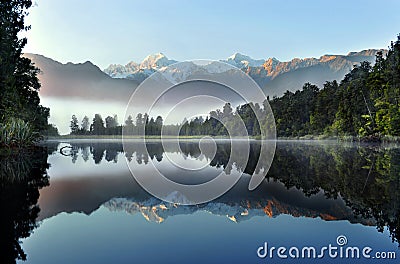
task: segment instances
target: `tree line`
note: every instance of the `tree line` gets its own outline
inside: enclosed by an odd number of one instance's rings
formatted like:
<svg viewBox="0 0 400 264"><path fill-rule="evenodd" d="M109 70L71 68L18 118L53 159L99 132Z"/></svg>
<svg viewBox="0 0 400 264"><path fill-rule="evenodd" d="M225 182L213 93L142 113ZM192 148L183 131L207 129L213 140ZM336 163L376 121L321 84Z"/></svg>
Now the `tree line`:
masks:
<svg viewBox="0 0 400 264"><path fill-rule="evenodd" d="M95 114L92 123L86 115L80 123L76 115L72 115L70 123L71 135L121 135L124 129L125 135L142 135L144 130L146 135L161 135L161 129L165 135L197 136L197 135L228 136L228 127L231 132L231 136L245 136L242 130L238 129L239 122L243 122L249 136L256 136L261 134L260 124L257 120L254 110L262 117L266 120L266 114L263 108L256 104L252 103L238 106L234 112L230 103L226 103L222 110L218 109L210 112L208 116L204 118L201 116L190 120L184 119L181 124L163 124L163 119L160 115L155 118L151 117L146 113L138 113L135 119L130 114L123 124L119 124L117 115L112 116L108 116L103 120L100 114ZM264 130L268 130L268 125L263 123Z"/></svg>
<svg viewBox="0 0 400 264"><path fill-rule="evenodd" d="M71 135L121 135L124 127L126 129L126 133L130 135L139 135L141 130L145 129L147 135L160 135L163 124L163 120L161 116L157 116L156 118L149 118L148 114L144 114L138 113L134 121L131 115L128 116L123 125L118 123L118 119L117 115L107 116L104 120L100 114L95 114L95 115L91 123L88 116L84 116L80 123L76 115L72 115L70 123Z"/></svg>
<svg viewBox="0 0 400 264"><path fill-rule="evenodd" d="M147 135L160 135L162 127L165 134L187 136L205 135L218 136L227 136L230 130L230 136L246 136L239 128L242 121L249 136L258 136L267 134L272 131L273 125L266 106L268 102L275 118L277 137L299 137L308 135L347 136L363 138L370 140L379 140L386 136L400 136L400 34L396 41L391 43L385 57L381 51L376 54L376 61L373 66L368 62L363 62L359 65L355 65L351 71L339 82L335 81L327 81L322 88L307 82L301 89L294 92L286 91L283 96L265 100L262 105L255 103L249 103L237 106L234 110L230 103L226 103L222 109L211 111L207 117L199 117L189 120L184 120L181 124L173 125L163 125L163 120L160 115L155 118L139 113L134 121L130 115L123 125L118 125L116 116L109 116L103 121L100 115L96 114L91 125L85 115L80 128L75 115L71 118L71 134L117 135L122 133L123 127L127 128L125 133L137 136L144 127Z"/></svg>
<svg viewBox="0 0 400 264"><path fill-rule="evenodd" d="M348 136L361 138L369 140L380 140L384 137L400 136L400 35L398 35L397 40L391 43L385 57L381 51L376 54L376 61L373 66L368 62L363 62L359 65L355 65L353 69L339 83L335 81L327 81L320 90L318 86L308 83L304 84L301 90L293 92L287 90L282 97L267 98L275 118L277 137L299 137L307 135ZM266 121L265 102L262 108L257 104L247 104L238 107L232 117L229 106L225 105L223 111L214 111L210 113L210 119L201 126L200 133L215 135L227 133L212 117L235 119L235 116L243 119L249 135L257 136L269 129L270 125ZM184 126L186 134L199 133L198 123L195 119ZM259 120L257 121L254 111L258 113ZM232 121L233 127L236 121ZM210 122L213 129L210 130Z"/></svg>
<svg viewBox="0 0 400 264"><path fill-rule="evenodd" d="M288 136L321 135L350 136L378 140L385 136L400 136L400 35L398 35L397 40L391 43L386 57L381 51L377 53L374 67L368 62L363 62L359 65L355 65L353 69L348 73L340 83L336 81L327 81L321 89L307 82L301 91L292 92L288 91L280 98L273 98L270 102L275 118L278 136Z"/></svg>

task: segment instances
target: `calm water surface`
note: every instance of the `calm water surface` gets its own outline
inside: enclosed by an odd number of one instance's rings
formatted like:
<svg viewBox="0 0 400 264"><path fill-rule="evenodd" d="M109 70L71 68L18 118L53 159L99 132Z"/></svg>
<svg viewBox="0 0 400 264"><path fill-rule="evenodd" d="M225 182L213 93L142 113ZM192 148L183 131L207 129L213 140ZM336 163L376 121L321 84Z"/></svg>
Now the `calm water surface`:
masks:
<svg viewBox="0 0 400 264"><path fill-rule="evenodd" d="M215 158L202 155L196 141L182 141L179 148L163 146L157 141L147 143L147 151L133 140L125 150L119 141L101 140L96 141L74 140L66 142L48 142L33 152L0 157L1 203L1 248L3 263L18 261L25 258L27 263L253 263L398 263L400 253L398 245L400 220L400 148L396 146L359 145L332 142L278 141L274 160L264 182L254 191L247 190L249 180L256 167L260 145L257 141L251 142L249 160L246 167L240 167L229 161L230 151L229 141L218 141ZM209 203L193 206L166 203L151 196L136 183L129 171L127 162L135 169L146 170L152 163L169 178L177 182L193 184L209 181L221 173L228 175L239 172L244 172L238 183L224 195ZM337 236L347 237L347 244L343 246L372 247L372 255L376 252L396 252L396 260L329 258L327 253L323 259L280 259L276 255L262 259L257 256L257 249L267 241L269 247L297 247L314 246L317 250L330 244L337 247ZM178 162L209 162L208 166L195 174L182 171L168 161L167 156ZM64 146L72 147L63 150L63 156L59 150Z"/></svg>

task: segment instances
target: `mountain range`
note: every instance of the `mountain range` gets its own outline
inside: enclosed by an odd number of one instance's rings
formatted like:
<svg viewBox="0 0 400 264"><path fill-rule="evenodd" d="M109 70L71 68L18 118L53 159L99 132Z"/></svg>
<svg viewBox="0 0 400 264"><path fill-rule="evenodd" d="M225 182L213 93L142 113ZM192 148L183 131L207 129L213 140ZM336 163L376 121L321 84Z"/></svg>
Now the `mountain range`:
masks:
<svg viewBox="0 0 400 264"><path fill-rule="evenodd" d="M226 59L220 61L239 68L253 78L266 94L272 96L280 96L287 90L294 91L301 88L304 83L309 82L322 86L325 81L337 80L340 81L346 73L350 71L354 65L364 61L374 62L377 52L380 51L386 54L386 50L369 49L358 52L351 52L346 55L324 55L319 58L305 58L303 59L295 58L289 61L282 62L275 58L261 59L254 59L248 56L238 53L236 53ZM162 53L147 56L141 63L130 62L126 65L112 64L103 71L111 77L121 79L128 79L140 83L154 72L174 69L174 64L178 61L169 59Z"/></svg>
<svg viewBox="0 0 400 264"><path fill-rule="evenodd" d="M30 58L32 61L40 70L38 77L41 84L41 88L39 92L42 97L51 97L55 98L60 97L64 99L78 99L100 101L110 101L127 102L133 90L138 86L138 82L130 79L118 79L112 78L105 73L98 67L89 61L77 64L71 63L63 64L47 57L40 55L27 53L23 56Z"/></svg>
<svg viewBox="0 0 400 264"><path fill-rule="evenodd" d="M69 63L63 64L41 55L27 53L23 56L30 58L41 71L39 77L42 87L40 91L41 96L76 98L90 100L108 100L126 103L132 93L140 83L156 71L172 71L172 76L178 80L186 77L196 71L193 63L187 62L179 71L173 68L176 60L169 59L162 53L147 56L141 63L130 62L125 65L112 64L102 71L99 67L88 61L83 63ZM293 91L300 89L304 83L309 82L322 86L325 81L332 80L341 80L347 72L351 70L354 65L364 61L374 62L376 53L381 50L385 55L386 50L369 49L358 52L351 52L346 55L324 55L319 58L306 58L302 59L296 58L286 62L282 62L275 58L261 59L253 59L248 56L237 53L221 61L239 68L253 78L268 96L281 96L286 90ZM186 76L179 76L185 73Z"/></svg>
<svg viewBox="0 0 400 264"><path fill-rule="evenodd" d="M61 63L42 55L24 53L41 70L38 76L42 86L39 92L43 104L51 109L50 122L56 124L61 133L69 133L68 121L73 113L81 118L85 115L93 116L95 112L103 115L116 114L124 116L126 106L132 94L141 82L156 71L161 71L166 78L173 84L191 77L199 76L206 71L217 73L219 78L224 78L237 86L240 81L226 69L237 67L252 78L261 87L265 94L271 97L283 95L287 90L294 91L301 89L304 83L309 82L322 87L325 81L336 80L340 81L355 65L365 60L374 63L376 52L381 51L385 54L386 50L369 49L358 52L351 52L346 55L324 55L318 58L293 59L289 61L282 62L275 58L261 59L253 59L248 56L236 53L229 57L220 61L227 64L210 63L205 69L189 61L177 64L176 60L168 59L164 54L160 53L148 56L141 63L131 62L125 65L119 65L113 64L103 70L89 61L82 63ZM188 97L199 91L221 96L232 103L234 103L225 90L208 85L200 87L197 83L192 89L187 85L187 89L176 94L168 93L163 102L170 104ZM206 105L197 111L208 112L217 106ZM136 115L142 109L137 109L131 114ZM176 122L181 121L180 117L176 117Z"/></svg>

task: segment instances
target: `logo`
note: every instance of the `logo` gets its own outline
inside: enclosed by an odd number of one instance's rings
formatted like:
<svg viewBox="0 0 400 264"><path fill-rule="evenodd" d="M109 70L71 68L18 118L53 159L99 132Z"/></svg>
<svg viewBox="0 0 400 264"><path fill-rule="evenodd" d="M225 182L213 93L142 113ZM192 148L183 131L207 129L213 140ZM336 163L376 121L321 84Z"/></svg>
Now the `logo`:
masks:
<svg viewBox="0 0 400 264"><path fill-rule="evenodd" d="M339 246L343 246L347 244L347 240L346 236L342 235L339 235L336 240L336 242Z"/></svg>
<svg viewBox="0 0 400 264"><path fill-rule="evenodd" d="M277 247L268 245L268 242L264 242L264 244L258 248L256 252L258 257L263 259L268 258L272 259L276 258L285 259L291 258L292 259L321 259L327 257L327 258L336 259L338 258L343 259L396 259L396 252L390 251L378 251L374 252L372 247L367 246L363 247L353 246L347 246L348 242L347 237L343 235L339 235L336 239L336 244L330 244L321 247L307 246L300 247L294 246L287 247L285 246L281 246Z"/></svg>

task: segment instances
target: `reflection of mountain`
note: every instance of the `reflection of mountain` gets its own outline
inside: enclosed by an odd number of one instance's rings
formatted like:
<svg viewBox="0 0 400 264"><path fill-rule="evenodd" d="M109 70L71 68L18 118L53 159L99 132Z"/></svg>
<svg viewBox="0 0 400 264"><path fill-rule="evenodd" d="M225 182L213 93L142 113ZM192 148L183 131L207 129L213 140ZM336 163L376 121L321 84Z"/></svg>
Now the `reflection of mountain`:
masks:
<svg viewBox="0 0 400 264"><path fill-rule="evenodd" d="M147 145L147 150L137 143L131 142L123 151L122 143L105 143L72 142L72 160L78 164L92 162L96 167L114 163L112 172L98 175L91 169L93 176L78 170L67 177L52 180L51 185L41 191L40 204L42 209L40 219L46 218L64 211L69 212L79 211L89 214L103 204L111 210L122 210L132 213L140 213L150 221L160 222L174 215L193 213L198 210L207 211L217 215L224 215L237 222L259 215L274 217L280 214L289 214L293 216L318 217L327 220L346 220L367 225L376 225L380 228L388 226L394 239L398 239L398 224L400 201L398 197L400 168L396 164L400 164L400 149L393 148L368 147L338 144L334 142L278 142L274 161L265 181L256 190L249 192L247 188L249 178L247 174L251 174L255 171L260 145L256 142L251 143L251 152L248 163L245 168L234 166L229 167L246 173L232 189L219 198L209 203L196 206L180 206L176 204L167 204L151 197L134 181L125 165L124 156L134 164L145 168L149 162L163 163L165 152L177 154L192 158L201 157L197 142L181 142L180 149L171 147L167 144L163 147L160 142L152 142ZM211 167L227 169L229 165L230 145L221 141L217 146L217 154L210 162ZM267 165L261 161L261 168ZM232 156L235 160L241 156Z"/></svg>
<svg viewBox="0 0 400 264"><path fill-rule="evenodd" d="M40 209L37 203L39 195L39 189L49 184L46 172L47 165L47 150L43 148L36 148L36 149L24 152L22 151L8 155L0 154L0 210L1 214L0 223L0 246L1 250L0 263L14 263L19 259L25 260L27 256L20 245L21 239L29 237L33 229L37 227L36 219L38 216Z"/></svg>
<svg viewBox="0 0 400 264"><path fill-rule="evenodd" d="M134 181L128 171L124 174L105 176L83 173L74 177L63 179L55 179L50 181L50 186L41 190L40 195L39 202L41 209L38 220L48 218L63 212L71 213L78 212L89 214L98 209L100 205L115 197L128 197L132 196L139 197L146 194Z"/></svg>
<svg viewBox="0 0 400 264"><path fill-rule="evenodd" d="M116 175L76 175L71 178L52 180L50 186L42 190L39 203L42 208L39 219L47 218L62 212L81 212L89 214L96 210L103 204L111 210L125 210L130 213L141 212L146 219L158 222L171 216L179 214L193 213L198 210L207 211L216 215L225 215L238 222L259 215L266 215L270 217L274 217L280 214L289 214L295 216L318 217L328 220L348 220L352 222L360 222L364 224L372 223L362 219L356 219L350 210L341 199L333 200L326 200L322 193L312 197L307 197L299 190L292 188L289 192L281 183L265 181L257 190L251 192L247 191L248 177L241 179L238 184L223 196L210 203L196 206L180 206L176 204L169 204L156 199L144 191L133 179L129 172Z"/></svg>
<svg viewBox="0 0 400 264"><path fill-rule="evenodd" d="M215 201L200 205L192 206L181 206L178 204L170 204L153 198L143 201L137 201L131 198L114 198L103 205L112 211L125 211L131 214L141 213L148 221L160 223L172 216L186 214L191 214L200 211L205 211L214 215L225 216L230 220L235 222L239 222L247 220L255 216L262 216L275 217L281 214L288 214L297 217L319 217L325 220L348 220L354 223L362 223L366 225L370 225L374 222L363 219L355 219L350 209L345 206L342 200L338 200L334 202L325 202L318 204L322 201L317 198L308 198L302 199L300 195L300 200L297 203L291 204L279 199L280 197L264 198L260 197L256 200L242 197L243 200L235 201L228 201L222 198ZM273 188L275 192L284 187L278 183L270 183L269 188Z"/></svg>

